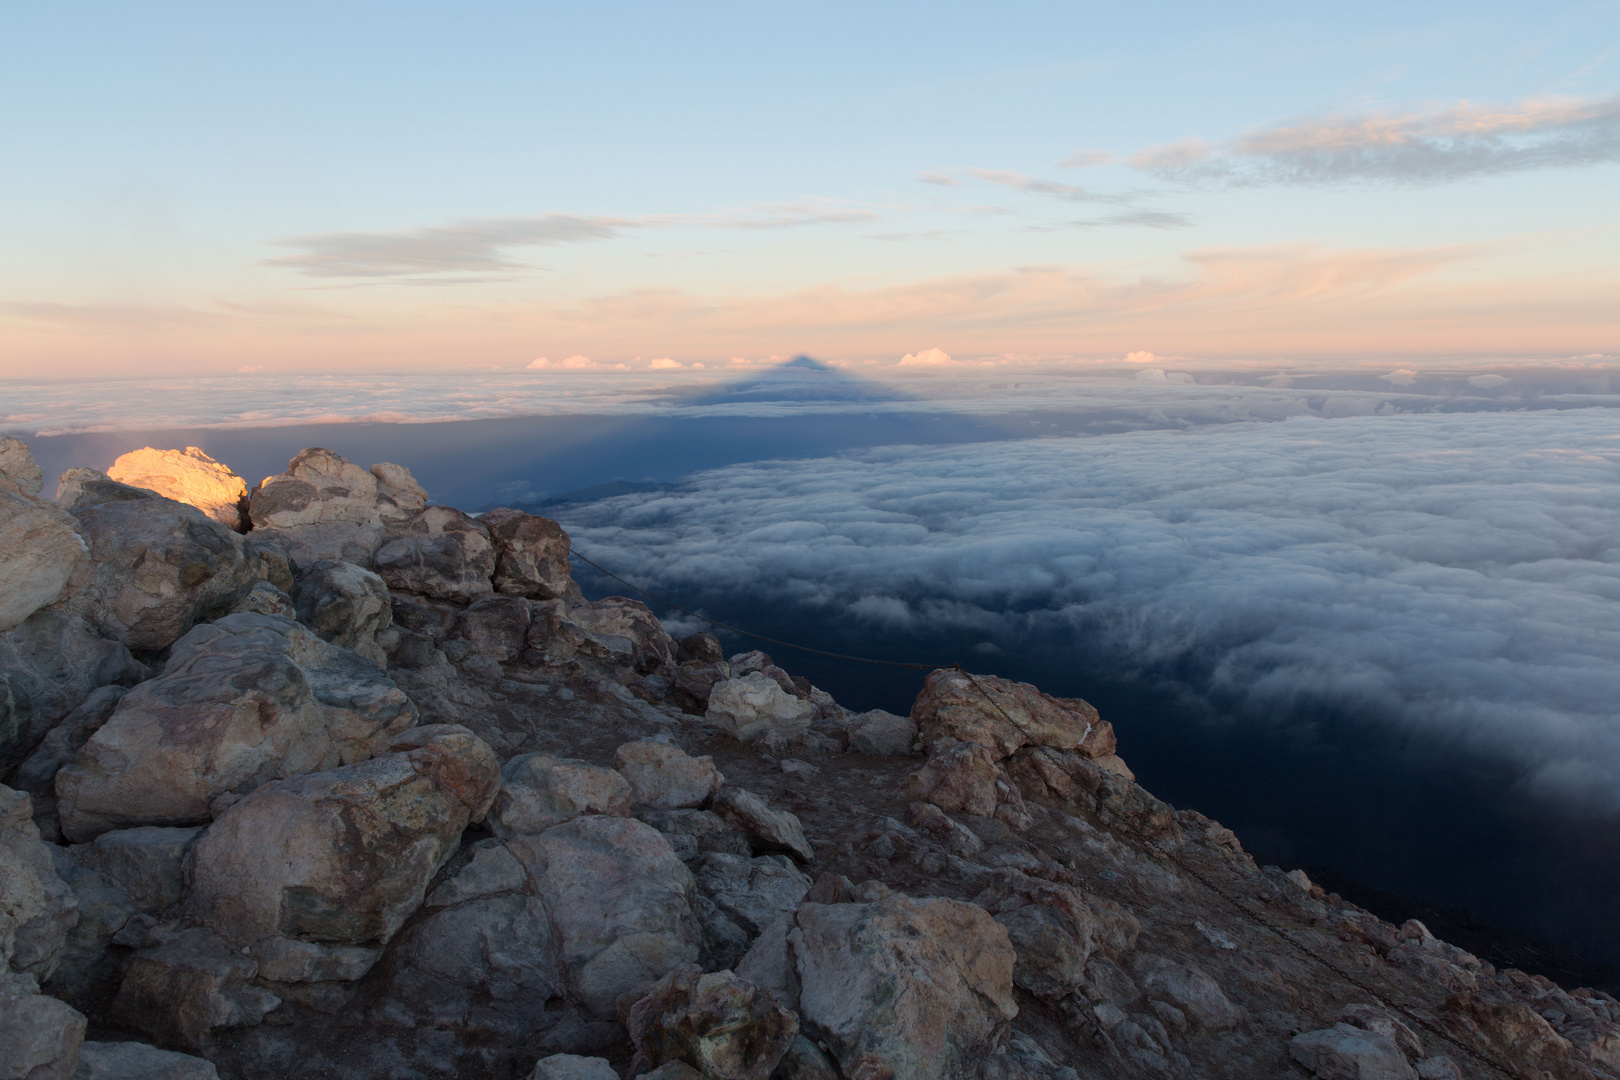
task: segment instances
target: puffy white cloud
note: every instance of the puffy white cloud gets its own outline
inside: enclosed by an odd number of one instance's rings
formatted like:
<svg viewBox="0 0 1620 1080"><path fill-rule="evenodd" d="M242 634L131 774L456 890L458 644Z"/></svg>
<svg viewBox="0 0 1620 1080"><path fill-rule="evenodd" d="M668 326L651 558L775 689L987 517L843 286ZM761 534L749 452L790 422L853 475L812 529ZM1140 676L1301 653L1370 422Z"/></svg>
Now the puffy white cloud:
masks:
<svg viewBox="0 0 1620 1080"><path fill-rule="evenodd" d="M1500 375L1490 374L1470 376L1467 381L1472 387L1483 389L1494 389L1508 384L1512 379Z"/></svg>
<svg viewBox="0 0 1620 1080"><path fill-rule="evenodd" d="M1379 376L1381 380L1387 381L1396 386L1404 388L1412 385L1417 380L1418 372L1408 369L1398 369Z"/></svg>
<svg viewBox="0 0 1620 1080"><path fill-rule="evenodd" d="M680 362L668 357L652 359L647 367L657 370L678 369L684 367Z"/></svg>
<svg viewBox="0 0 1620 1080"><path fill-rule="evenodd" d="M570 510L566 520L582 550L631 577L681 596L808 604L877 629L902 630L918 623L973 632L994 644L1032 636L1085 649L1123 671L1182 678L1258 717L1349 710L1516 763L1528 791L1620 810L1620 618L1620 454L1608 410L1301 418L1273 424L935 448L892 448L834 459L756 463L702 473L678 490L632 495Z"/></svg>
<svg viewBox="0 0 1620 1080"><path fill-rule="evenodd" d="M915 353L909 353L902 357L898 363L903 366L921 366L951 364L954 359L946 352L938 348L929 348Z"/></svg>

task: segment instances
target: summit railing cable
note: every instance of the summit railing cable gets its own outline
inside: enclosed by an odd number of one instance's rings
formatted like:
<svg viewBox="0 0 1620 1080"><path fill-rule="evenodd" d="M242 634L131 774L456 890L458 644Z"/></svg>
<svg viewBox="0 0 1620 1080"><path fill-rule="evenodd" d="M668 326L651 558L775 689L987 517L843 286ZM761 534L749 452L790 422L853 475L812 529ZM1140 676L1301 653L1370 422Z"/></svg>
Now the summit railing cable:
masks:
<svg viewBox="0 0 1620 1080"><path fill-rule="evenodd" d="M1137 838L1137 847L1150 857L1155 855L1173 864L1217 896L1247 921L1263 929L1351 986L1368 995L1381 1007L1395 1011L1491 1071L1511 1080L1516 1080L1516 1073L1475 1048L1467 1045L1410 1006L1374 989L1354 974L1296 940L1283 928L1251 909L1170 850L1147 838ZM941 669L958 671L969 679L975 689L1011 727L1019 727L976 675L963 668L960 663L944 664L921 664L880 659L819 649L749 631L690 610L629 581L576 551L570 551L572 556L605 576L666 607L741 636L816 655L857 662L928 672Z"/></svg>

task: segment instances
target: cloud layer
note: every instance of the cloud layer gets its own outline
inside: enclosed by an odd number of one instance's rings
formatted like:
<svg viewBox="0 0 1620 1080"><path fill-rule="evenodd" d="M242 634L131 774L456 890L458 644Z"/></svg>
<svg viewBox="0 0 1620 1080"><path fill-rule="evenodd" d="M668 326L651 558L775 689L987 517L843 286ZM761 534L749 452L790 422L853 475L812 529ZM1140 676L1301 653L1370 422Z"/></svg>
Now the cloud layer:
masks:
<svg viewBox="0 0 1620 1080"><path fill-rule="evenodd" d="M1331 184L1369 182L1403 185L1426 185L1532 169L1583 166L1620 161L1620 98L1580 101L1528 101L1506 107L1464 103L1446 110L1423 112L1382 112L1318 117L1252 131L1223 144L1195 139L1144 149L1130 158L1133 165L1167 180L1214 180L1240 184Z"/></svg>
<svg viewBox="0 0 1620 1080"><path fill-rule="evenodd" d="M738 466L699 475L682 491L627 496L571 511L566 521L582 549L611 567L679 595L812 605L879 629L949 628L977 633L991 643L1031 637L1090 650L1123 671L1178 678L1252 716L1298 719L1329 708L1353 712L1517 764L1525 791L1605 811L1620 810L1620 619L1620 451L1607 410L1555 413L1298 419L1271 425L926 449L891 449L845 458Z"/></svg>

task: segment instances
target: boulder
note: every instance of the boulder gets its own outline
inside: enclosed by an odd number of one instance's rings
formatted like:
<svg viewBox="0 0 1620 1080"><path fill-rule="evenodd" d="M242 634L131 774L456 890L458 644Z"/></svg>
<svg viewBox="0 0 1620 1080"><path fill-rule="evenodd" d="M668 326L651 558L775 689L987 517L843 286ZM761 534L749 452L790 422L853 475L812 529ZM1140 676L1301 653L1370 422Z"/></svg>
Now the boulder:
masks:
<svg viewBox="0 0 1620 1080"><path fill-rule="evenodd" d="M680 858L689 862L705 852L716 851L747 857L751 856L753 849L748 834L712 811L691 809L666 811L643 809L636 812L636 817L664 834Z"/></svg>
<svg viewBox="0 0 1620 1080"><path fill-rule="evenodd" d="M739 788L723 788L715 794L713 804L715 813L744 832L755 849L763 851L785 851L803 863L814 862L814 851L804 835L799 819L790 812L771 810L760 796Z"/></svg>
<svg viewBox="0 0 1620 1080"><path fill-rule="evenodd" d="M634 1080L707 1080L704 1074L682 1061L670 1061L650 1071L638 1075Z"/></svg>
<svg viewBox="0 0 1620 1080"><path fill-rule="evenodd" d="M712 632L702 631L682 637L678 643L678 659L684 662L691 661L710 664L725 661L725 655L719 641Z"/></svg>
<svg viewBox="0 0 1620 1080"><path fill-rule="evenodd" d="M125 686L101 686L91 692L81 705L55 725L16 771L14 782L16 787L36 795L54 794L54 779L57 772L70 761L84 744L109 718L126 691Z"/></svg>
<svg viewBox="0 0 1620 1080"><path fill-rule="evenodd" d="M708 695L705 717L710 723L743 742L763 740L785 743L802 737L808 730L816 709L813 704L787 693L773 679L758 671L739 677L735 677L716 683Z"/></svg>
<svg viewBox="0 0 1620 1080"><path fill-rule="evenodd" d="M786 856L741 857L731 853L711 852L700 855L694 862L697 886L720 910L752 939L782 916L796 909L809 891L812 883Z"/></svg>
<svg viewBox="0 0 1620 1080"><path fill-rule="evenodd" d="M1345 1023L1337 1023L1333 1027L1299 1034L1289 1041L1290 1058L1325 1080L1416 1080L1416 1074L1399 1048L1388 1037Z"/></svg>
<svg viewBox="0 0 1620 1080"><path fill-rule="evenodd" d="M232 612L244 612L266 615L274 615L292 619L297 619L297 611L295 601L286 591L267 581L259 580L245 597L233 607Z"/></svg>
<svg viewBox="0 0 1620 1080"><path fill-rule="evenodd" d="M163 1049L137 1042L104 1042L86 1041L80 1047L78 1071L73 1074L73 1080L219 1080L215 1066L205 1059Z"/></svg>
<svg viewBox="0 0 1620 1080"><path fill-rule="evenodd" d="M840 1080L836 1065L822 1050L801 1033L797 1036L782 1059L773 1075L773 1080Z"/></svg>
<svg viewBox="0 0 1620 1080"><path fill-rule="evenodd" d="M673 686L685 710L700 715L704 713L711 694L715 686L731 678L730 666L723 660L715 662L691 660L679 664L672 676Z"/></svg>
<svg viewBox="0 0 1620 1080"><path fill-rule="evenodd" d="M629 992L642 992L670 971L699 957L700 930L692 908L696 893L692 876L662 835L648 826L628 818L593 815L579 817L536 835L520 836L506 842L509 850L522 862L549 915L557 936L559 956L572 997L598 1016L614 1016L618 1000Z"/></svg>
<svg viewBox="0 0 1620 1080"><path fill-rule="evenodd" d="M12 480L26 495L39 496L43 488L44 474L33 458L26 442L14 436L0 437L0 476Z"/></svg>
<svg viewBox="0 0 1620 1080"><path fill-rule="evenodd" d="M528 882L523 865L496 839L485 839L469 846L470 857L457 871L428 895L424 907L435 909L485 897L524 890Z"/></svg>
<svg viewBox="0 0 1620 1080"><path fill-rule="evenodd" d="M56 602L87 552L87 545L77 532L73 517L6 479L0 477L0 632L11 630L41 608Z"/></svg>
<svg viewBox="0 0 1620 1080"><path fill-rule="evenodd" d="M511 596L486 596L473 602L457 616L456 636L470 642L477 651L502 663L516 660L524 651L531 620L529 601Z"/></svg>
<svg viewBox="0 0 1620 1080"><path fill-rule="evenodd" d="M90 608L102 634L137 650L166 649L205 617L228 611L248 594L259 579L258 566L240 535L208 517L194 507L109 480L91 480L82 483L69 508L87 542L95 569L94 590L97 600Z"/></svg>
<svg viewBox="0 0 1620 1080"><path fill-rule="evenodd" d="M628 782L633 806L655 809L697 808L706 805L724 782L724 777L715 766L711 756L692 757L678 747L656 740L639 740L621 745L615 752L615 768Z"/></svg>
<svg viewBox="0 0 1620 1080"><path fill-rule="evenodd" d="M606 1059L598 1057L586 1057L570 1054L555 1054L538 1061L527 1080L621 1080L619 1073Z"/></svg>
<svg viewBox="0 0 1620 1080"><path fill-rule="evenodd" d="M161 676L139 685L120 700L111 718L88 740L71 765L57 773L56 784L63 833L79 842L111 829L144 824L185 825L210 821L210 804L222 795L246 793L271 780L366 759L415 721L416 708L375 664L321 640L299 624L280 617L238 613L196 628L176 644Z"/></svg>
<svg viewBox="0 0 1620 1080"><path fill-rule="evenodd" d="M264 785L226 810L195 844L190 910L229 941L245 944L276 935L341 946L388 941L422 901L428 883L456 847L467 824L484 819L500 779L495 757L487 744L457 725L433 725L407 731L394 740L387 754L330 771L306 773Z"/></svg>
<svg viewBox="0 0 1620 1080"><path fill-rule="evenodd" d="M32 805L28 795L0 785L0 976L11 970L43 981L51 976L78 916L76 896L56 872L49 846L43 843L32 819Z"/></svg>
<svg viewBox="0 0 1620 1080"><path fill-rule="evenodd" d="M638 1053L632 1073L675 1061L686 1062L711 1080L767 1080L798 1034L798 1017L781 1005L769 992L728 971L705 974L695 968L685 967L670 972L629 1009L626 1027Z"/></svg>
<svg viewBox="0 0 1620 1080"><path fill-rule="evenodd" d="M627 816L630 811L630 787L619 773L581 761L534 753L513 757L501 770L501 786L488 820L490 829L499 838L538 833L584 814Z"/></svg>
<svg viewBox="0 0 1620 1080"><path fill-rule="evenodd" d="M928 762L908 778L907 792L910 797L927 801L950 813L963 813L984 817L994 817L999 800L997 782L1000 778L995 749L978 743L941 740L933 744Z"/></svg>
<svg viewBox="0 0 1620 1080"><path fill-rule="evenodd" d="M567 621L580 628L591 638L608 648L613 655L628 657L622 661L644 675L673 665L674 643L660 621L644 603L622 597L608 597L592 603L567 605Z"/></svg>
<svg viewBox="0 0 1620 1080"><path fill-rule="evenodd" d="M109 944L141 910L141 906L119 885L97 872L79 865L69 849L48 845L56 873L72 891L77 903L77 918L67 935L55 969L46 984L50 993L71 1003L104 1001L116 987L120 971L119 958L107 952Z"/></svg>
<svg viewBox="0 0 1620 1080"><path fill-rule="evenodd" d="M74 713L100 686L130 687L150 675L123 644L103 638L83 615L59 607L40 611L9 632L0 633L0 776L17 766L36 749L60 721ZM101 721L88 712L76 716L74 732L93 727Z"/></svg>
<svg viewBox="0 0 1620 1080"><path fill-rule="evenodd" d="M90 843L74 846L72 853L78 864L97 872L123 889L145 911L159 911L179 902L184 889L183 863L187 852L202 831L201 827L175 828L145 826L104 833Z"/></svg>
<svg viewBox="0 0 1620 1080"><path fill-rule="evenodd" d="M957 669L937 669L930 674L912 709L911 716L918 726L926 751L943 742L977 743L993 751L996 759L1008 757L1025 745L1045 746L1058 750L1076 750L1094 759L1115 753L1115 740L1112 726L1099 718L1095 708L1078 699L1059 699L1043 693L1033 686L990 676L974 676Z"/></svg>
<svg viewBox="0 0 1620 1080"><path fill-rule="evenodd" d="M1166 1001L1179 1009L1197 1026L1209 1030L1223 1030L1235 1027L1243 1016L1226 996L1217 982L1200 968L1140 954L1135 961L1136 980L1147 996Z"/></svg>
<svg viewBox="0 0 1620 1080"><path fill-rule="evenodd" d="M339 559L367 565L385 535L379 507L378 480L372 474L326 449L309 447L293 457L284 473L265 478L251 493L249 509L254 530L271 538L301 565L325 559Z"/></svg>
<svg viewBox="0 0 1620 1080"><path fill-rule="evenodd" d="M409 469L393 463L379 463L371 466L370 472L377 482L377 510L385 525L396 526L408 522L427 507L427 492L418 483Z"/></svg>
<svg viewBox="0 0 1620 1080"><path fill-rule="evenodd" d="M320 560L298 570L292 595L297 619L310 627L324 640L352 651L381 666L386 666L386 657L377 643L377 634L388 628L393 620L388 587L378 575L355 564L338 560Z"/></svg>
<svg viewBox="0 0 1620 1080"><path fill-rule="evenodd" d="M411 927L395 954L393 996L427 1015L464 1017L475 1008L490 1009L511 1019L527 1034L544 1026L546 1002L559 994L563 985L551 923L542 902L530 894L514 891L476 898L445 907Z"/></svg>
<svg viewBox="0 0 1620 1080"><path fill-rule="evenodd" d="M112 1006L112 1016L120 1023L148 1034L159 1041L198 1049L207 1045L215 1029L257 1025L281 1001L274 994L251 983L259 968L256 962L202 927L177 931L152 946L141 949L131 959Z"/></svg>
<svg viewBox="0 0 1620 1080"><path fill-rule="evenodd" d="M76 1010L55 998L38 993L31 979L0 974L0 1078L7 1080L69 1080L74 1076L87 1023L86 1018Z"/></svg>
<svg viewBox="0 0 1620 1080"><path fill-rule="evenodd" d="M896 893L871 903L805 904L762 936L739 965L736 974L771 990L785 1005L798 1011L805 1034L828 1050L846 1077L889 1076L936 1080L968 1076L1005 1041L1017 1008L1013 996L1014 951L1003 928L978 906L944 898L915 899Z"/></svg>
<svg viewBox="0 0 1620 1080"><path fill-rule="evenodd" d="M873 710L852 716L846 724L849 752L874 756L910 757L917 734L916 724L907 716L900 716L881 710Z"/></svg>
<svg viewBox="0 0 1620 1080"><path fill-rule="evenodd" d="M480 518L487 527L496 550L495 589L501 594L544 600L554 599L580 601L582 597L571 575L569 537L557 522L514 509L500 508L483 513Z"/></svg>
<svg viewBox="0 0 1620 1080"><path fill-rule="evenodd" d="M1071 911L1044 904L1028 904L995 917L1004 928L1017 954L1014 976L1015 984L1035 996L1050 1001L1056 1001L1078 989L1084 983L1086 963L1092 950L1091 924L1076 919Z"/></svg>
<svg viewBox="0 0 1620 1080"><path fill-rule="evenodd" d="M371 564L392 590L417 594L437 600L465 604L492 591L491 579L495 568L495 554L486 525L451 507L430 506L402 527L400 535L377 548Z"/></svg>
<svg viewBox="0 0 1620 1080"><path fill-rule="evenodd" d="M198 447L188 447L184 450L162 450L146 447L119 456L107 471L109 478L197 508L216 522L236 532L245 532L248 526L248 490L245 481L232 470L218 462Z"/></svg>

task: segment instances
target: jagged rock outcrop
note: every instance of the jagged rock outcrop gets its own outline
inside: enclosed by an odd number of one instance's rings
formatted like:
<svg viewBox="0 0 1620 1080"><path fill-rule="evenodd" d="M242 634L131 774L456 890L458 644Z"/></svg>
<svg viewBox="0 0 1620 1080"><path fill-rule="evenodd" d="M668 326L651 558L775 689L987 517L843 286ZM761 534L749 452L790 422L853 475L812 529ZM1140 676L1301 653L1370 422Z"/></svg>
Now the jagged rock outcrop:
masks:
<svg viewBox="0 0 1620 1080"><path fill-rule="evenodd" d="M162 450L146 447L119 456L107 472L108 477L121 483L151 491L166 498L195 507L215 521L234 531L245 532L248 525L248 487L241 477L197 447L188 447L183 450Z"/></svg>
<svg viewBox="0 0 1620 1080"><path fill-rule="evenodd" d="M893 1075L991 1080L1112 1080L1116 1077L1514 1075L1620 1077L1620 1001L1490 964L1410 923L1394 927L1313 884L1303 872L1256 867L1229 829L1150 795L1117 756L1113 731L1086 703L960 669L933 672L910 715L852 711L757 650L727 657L712 633L672 639L646 605L616 596L586 603L568 573L568 536L553 522L506 509L475 518L433 506L403 468L361 469L326 451L308 450L254 492L254 530L242 537L182 505L89 470L68 470L58 508L39 502L25 449L0 440L0 488L89 541L55 593L0 635L0 769L21 791L0 788L0 1063L85 1078L416 1077L851 1080ZM79 1042L89 1030L138 1033L158 1044Z"/></svg>
<svg viewBox="0 0 1620 1080"><path fill-rule="evenodd" d="M417 718L414 704L375 666L353 653L324 642L299 624L280 617L238 613L198 627L176 644L162 674L125 693L108 719L55 779L63 833L75 840L87 840L109 829L142 824L185 825L210 821L216 799L247 794L270 780L368 759Z"/></svg>

